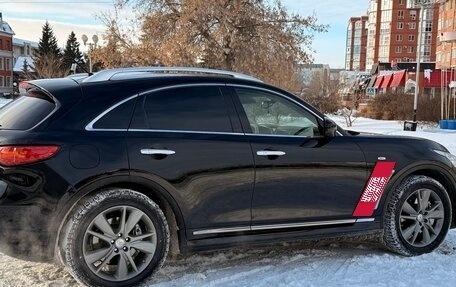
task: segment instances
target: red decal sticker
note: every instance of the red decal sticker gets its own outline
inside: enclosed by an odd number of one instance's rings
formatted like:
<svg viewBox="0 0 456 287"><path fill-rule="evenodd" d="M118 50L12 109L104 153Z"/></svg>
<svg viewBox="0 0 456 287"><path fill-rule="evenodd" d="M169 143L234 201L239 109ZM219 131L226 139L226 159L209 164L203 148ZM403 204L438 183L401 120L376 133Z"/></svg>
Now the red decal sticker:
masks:
<svg viewBox="0 0 456 287"><path fill-rule="evenodd" d="M376 208L379 201L392 174L395 166L395 162L378 162L375 167L363 192L353 213L353 216L358 217L367 216L371 216Z"/></svg>

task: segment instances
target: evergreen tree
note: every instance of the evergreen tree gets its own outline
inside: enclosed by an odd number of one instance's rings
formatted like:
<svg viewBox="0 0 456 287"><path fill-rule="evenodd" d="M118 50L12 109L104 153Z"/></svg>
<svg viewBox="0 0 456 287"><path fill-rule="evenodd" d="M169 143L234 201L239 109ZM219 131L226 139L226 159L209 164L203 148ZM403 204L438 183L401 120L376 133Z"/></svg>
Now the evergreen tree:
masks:
<svg viewBox="0 0 456 287"><path fill-rule="evenodd" d="M22 68L22 72L25 74L28 74L30 72L29 65L26 59L25 58L23 64Z"/></svg>
<svg viewBox="0 0 456 287"><path fill-rule="evenodd" d="M57 40L51 27L48 21L47 20L45 24L43 27L42 32L42 36L40 39L37 51L37 56L49 55L49 54L55 57L56 58L60 58L61 54L60 50L58 46Z"/></svg>
<svg viewBox="0 0 456 287"><path fill-rule="evenodd" d="M47 20L44 26L43 25L42 33L35 56L33 56L35 77L38 78L51 78L60 77L66 74L63 68L62 59L62 55L58 46L56 37L50 25Z"/></svg>
<svg viewBox="0 0 456 287"><path fill-rule="evenodd" d="M78 41L77 40L75 33L72 31L69 36L66 45L63 55L63 66L66 71L70 69L72 64L74 63L78 64L78 66L76 70L77 72L81 72L82 71L81 64L83 64L84 63L83 56L79 49L80 45Z"/></svg>

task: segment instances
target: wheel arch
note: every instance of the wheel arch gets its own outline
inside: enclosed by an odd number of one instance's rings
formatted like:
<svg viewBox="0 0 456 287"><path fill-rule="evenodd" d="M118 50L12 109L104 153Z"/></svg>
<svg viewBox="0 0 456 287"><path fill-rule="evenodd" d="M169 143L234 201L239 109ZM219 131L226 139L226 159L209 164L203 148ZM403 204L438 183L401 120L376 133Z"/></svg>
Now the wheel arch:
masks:
<svg viewBox="0 0 456 287"><path fill-rule="evenodd" d="M402 169L393 175L390 182L387 187L385 197L384 195L380 205L382 208L379 215L384 216L386 211L385 207L391 196L393 191L406 179L411 176L420 175L427 176L436 180L443 185L447 192L451 202L452 206L452 222L450 228L456 228L456 201L456 179L451 174L448 170L448 166L443 166L439 164L433 163L418 163L408 167Z"/></svg>
<svg viewBox="0 0 456 287"><path fill-rule="evenodd" d="M115 176L109 179L101 178L92 181L79 190L75 192L71 198L60 205L58 215L56 220L61 219L57 224L59 225L54 242L54 258L57 263L61 263L65 262L60 250L59 246L63 243L65 239L63 235L67 232L65 229L70 218L71 213L79 206L84 199L102 190L114 188L119 188L132 189L145 195L155 202L162 210L168 222L171 236L170 254L175 255L182 251L186 251L185 222L180 209L177 203L168 191L158 184L140 177L137 178L129 176Z"/></svg>

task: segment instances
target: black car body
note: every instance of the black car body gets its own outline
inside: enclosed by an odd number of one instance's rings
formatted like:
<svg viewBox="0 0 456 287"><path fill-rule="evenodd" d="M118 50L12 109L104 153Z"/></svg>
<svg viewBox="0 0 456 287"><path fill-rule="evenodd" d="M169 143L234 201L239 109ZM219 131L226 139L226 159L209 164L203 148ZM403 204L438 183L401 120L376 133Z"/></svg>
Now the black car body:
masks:
<svg viewBox="0 0 456 287"><path fill-rule="evenodd" d="M25 94L0 110L0 209L1 251L12 256L48 261L59 257L78 280L89 285L125 286L137 283L163 263L164 258L146 257L151 266L137 267L125 258L127 272L120 267L113 250L121 248L134 250L124 256L140 256L127 242L131 239L121 234L107 247L88 233L89 222L77 227L92 208L102 212L105 198L96 195L109 191L110 202L106 206L115 206L116 194L126 190L142 194L156 204L166 219L160 232L153 215L140 217L146 222L134 226L137 237L152 228L158 235L147 242L164 252L154 251L156 256L166 257L167 247L185 252L250 244L262 244L274 241L376 233L391 250L407 255L430 252L440 244L453 221L456 173L454 159L442 145L425 139L356 134L344 131L307 103L287 92L239 74L208 70L184 69L148 68L103 71L92 76L32 81L22 85ZM103 248L113 248L109 263L106 255L89 268L78 261L77 248L91 245L83 256ZM114 231L118 227L112 222L128 216L102 214ZM119 266L99 277L92 271L104 265ZM125 204L123 213L132 218L136 209L128 209L132 204ZM427 207L419 205L421 197L428 197ZM81 246L77 238L81 232L86 233ZM399 228L410 216L414 221ZM146 207L134 207L146 214ZM97 227L94 232L107 233ZM418 186L404 196L413 185ZM375 177L376 170L384 175Z"/></svg>

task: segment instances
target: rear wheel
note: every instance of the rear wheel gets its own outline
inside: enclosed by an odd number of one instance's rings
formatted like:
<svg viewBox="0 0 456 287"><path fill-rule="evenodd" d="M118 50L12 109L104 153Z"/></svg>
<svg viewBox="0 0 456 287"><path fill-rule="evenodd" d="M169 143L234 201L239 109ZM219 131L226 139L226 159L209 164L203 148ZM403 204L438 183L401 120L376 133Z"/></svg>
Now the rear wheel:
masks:
<svg viewBox="0 0 456 287"><path fill-rule="evenodd" d="M411 176L404 181L394 192L387 206L387 210L385 214L384 223L383 243L389 249L400 254L408 256L429 253L439 246L443 241L449 229L451 221L451 203L447 192L443 186L437 181L429 177L423 176Z"/></svg>
<svg viewBox="0 0 456 287"><path fill-rule="evenodd" d="M69 223L68 232L65 246L63 246L66 257L66 264L75 278L84 284L91 286L132 286L140 282L162 266L169 248L169 230L164 214L156 204L143 194L131 190L119 189L114 189L101 192L88 199L75 212Z"/></svg>

